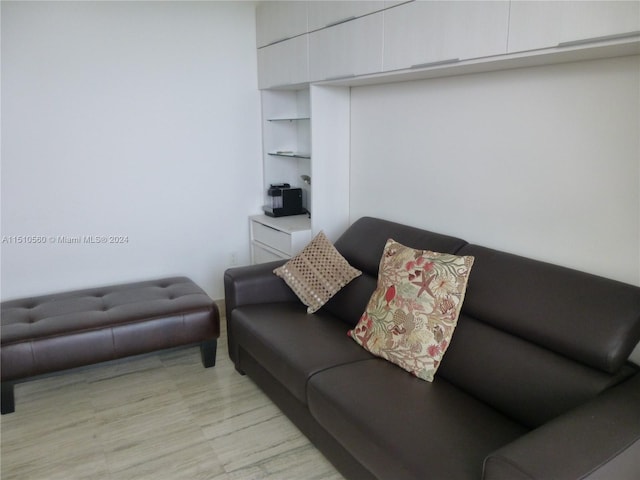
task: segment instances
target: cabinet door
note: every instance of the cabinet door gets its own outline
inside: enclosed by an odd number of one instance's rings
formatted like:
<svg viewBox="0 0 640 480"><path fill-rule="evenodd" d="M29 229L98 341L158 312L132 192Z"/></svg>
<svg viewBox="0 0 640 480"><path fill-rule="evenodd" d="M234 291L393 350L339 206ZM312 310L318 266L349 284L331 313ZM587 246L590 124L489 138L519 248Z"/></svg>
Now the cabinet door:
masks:
<svg viewBox="0 0 640 480"><path fill-rule="evenodd" d="M382 71L383 13L379 12L344 23L309 33L309 73L310 81L314 81L372 73Z"/></svg>
<svg viewBox="0 0 640 480"><path fill-rule="evenodd" d="M384 7L385 9L394 7L400 5L404 3L409 3L416 0L385 0L384 3Z"/></svg>
<svg viewBox="0 0 640 480"><path fill-rule="evenodd" d="M640 28L640 2L636 1L513 1L511 5L508 52L515 52L552 47L565 42L593 39L632 32L638 32Z"/></svg>
<svg viewBox="0 0 640 480"><path fill-rule="evenodd" d="M451 60L476 58L506 53L509 1L416 1L384 11L384 71L408 68L419 65Z"/></svg>
<svg viewBox="0 0 640 480"><path fill-rule="evenodd" d="M307 2L301 1L268 1L266 2L259 2L256 11L256 34L257 46L261 47L279 41L293 37L307 32Z"/></svg>
<svg viewBox="0 0 640 480"><path fill-rule="evenodd" d="M308 79L308 35L306 34L294 38L258 49L258 87L262 89L279 86L285 86L306 83Z"/></svg>
<svg viewBox="0 0 640 480"><path fill-rule="evenodd" d="M386 4L381 0L363 1L314 1L308 2L308 25L309 31L312 31L333 25L384 9Z"/></svg>

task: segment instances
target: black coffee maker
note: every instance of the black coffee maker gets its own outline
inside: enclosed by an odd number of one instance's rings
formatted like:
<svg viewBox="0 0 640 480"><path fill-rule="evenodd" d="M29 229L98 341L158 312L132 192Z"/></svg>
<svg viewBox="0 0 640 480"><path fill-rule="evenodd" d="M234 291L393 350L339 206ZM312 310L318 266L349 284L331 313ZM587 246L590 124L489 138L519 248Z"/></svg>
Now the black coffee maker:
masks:
<svg viewBox="0 0 640 480"><path fill-rule="evenodd" d="M271 200L271 205L266 205L262 208L267 216L278 217L303 214L306 212L302 204L302 188L291 188L290 184L286 183L281 184L271 184L268 190L268 195Z"/></svg>

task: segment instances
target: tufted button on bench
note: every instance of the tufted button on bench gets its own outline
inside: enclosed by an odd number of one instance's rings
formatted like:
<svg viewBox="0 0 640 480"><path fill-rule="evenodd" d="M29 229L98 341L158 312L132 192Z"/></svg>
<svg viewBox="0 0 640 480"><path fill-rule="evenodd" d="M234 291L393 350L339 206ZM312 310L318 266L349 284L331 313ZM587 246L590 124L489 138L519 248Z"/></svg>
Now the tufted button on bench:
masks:
<svg viewBox="0 0 640 480"><path fill-rule="evenodd" d="M207 368L215 365L217 341L220 331L219 313L216 305L202 289L184 276L34 297L3 302L1 306L1 414L14 412L14 384L33 376L183 345L200 344L203 364Z"/></svg>

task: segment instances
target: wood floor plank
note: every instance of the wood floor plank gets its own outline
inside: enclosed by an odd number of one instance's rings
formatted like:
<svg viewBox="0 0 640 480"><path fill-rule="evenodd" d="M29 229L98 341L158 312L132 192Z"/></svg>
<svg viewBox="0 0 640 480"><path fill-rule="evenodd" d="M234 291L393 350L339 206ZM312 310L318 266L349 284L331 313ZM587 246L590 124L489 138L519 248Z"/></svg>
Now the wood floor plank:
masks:
<svg viewBox="0 0 640 480"><path fill-rule="evenodd" d="M227 355L226 338L220 337L216 367L206 369L201 366L199 347L176 349L75 370L16 385L16 412L0 417L0 479L5 480L132 480L143 479L166 480L290 480L304 479L343 480L334 468L250 380L237 373Z"/></svg>

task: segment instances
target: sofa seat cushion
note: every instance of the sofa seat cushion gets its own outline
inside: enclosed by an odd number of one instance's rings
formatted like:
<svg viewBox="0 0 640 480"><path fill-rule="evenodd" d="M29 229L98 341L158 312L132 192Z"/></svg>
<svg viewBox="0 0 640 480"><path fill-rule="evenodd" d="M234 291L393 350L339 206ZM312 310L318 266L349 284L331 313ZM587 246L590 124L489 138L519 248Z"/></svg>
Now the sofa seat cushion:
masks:
<svg viewBox="0 0 640 480"><path fill-rule="evenodd" d="M373 358L371 355L350 339L347 335L348 325L335 319L328 313L320 311L312 315L307 314L305 306L297 302L241 306L232 311L233 333L241 349L248 353L276 378L302 403L306 405L306 391L308 378L318 372L341 364ZM242 368L242 353L239 360Z"/></svg>
<svg viewBox="0 0 640 480"><path fill-rule="evenodd" d="M309 380L308 401L311 414L330 433L361 463L378 478L408 479L445 478L449 480L481 478L484 458L493 451L523 435L527 429L495 411L439 377L432 383L418 381L409 373L382 359L371 359L326 370L316 374Z"/></svg>
<svg viewBox="0 0 640 480"><path fill-rule="evenodd" d="M494 452L486 459L484 479L489 480L567 479L596 480L637 480L640 476L640 400L640 375L636 375L627 381L607 391L558 418L549 422L525 436ZM562 455L558 455L560 443Z"/></svg>

